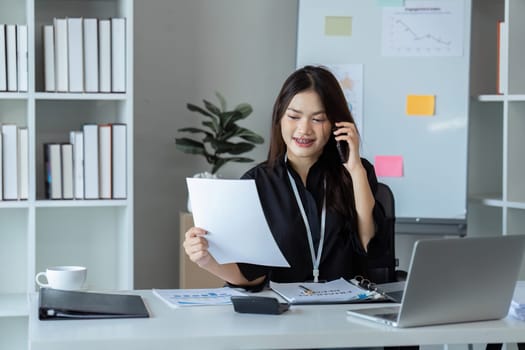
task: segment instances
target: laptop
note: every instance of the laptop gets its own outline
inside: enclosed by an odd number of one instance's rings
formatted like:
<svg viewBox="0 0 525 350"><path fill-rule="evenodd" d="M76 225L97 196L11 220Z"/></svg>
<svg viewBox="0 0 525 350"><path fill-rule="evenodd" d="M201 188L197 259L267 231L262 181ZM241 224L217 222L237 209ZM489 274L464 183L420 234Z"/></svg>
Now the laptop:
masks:
<svg viewBox="0 0 525 350"><path fill-rule="evenodd" d="M396 327L409 327L464 322L497 319L507 316L521 266L525 249L525 235L506 235L508 236L436 239L419 240L415 243L403 295L399 305L380 307L352 309L347 311L348 315L378 322Z"/></svg>

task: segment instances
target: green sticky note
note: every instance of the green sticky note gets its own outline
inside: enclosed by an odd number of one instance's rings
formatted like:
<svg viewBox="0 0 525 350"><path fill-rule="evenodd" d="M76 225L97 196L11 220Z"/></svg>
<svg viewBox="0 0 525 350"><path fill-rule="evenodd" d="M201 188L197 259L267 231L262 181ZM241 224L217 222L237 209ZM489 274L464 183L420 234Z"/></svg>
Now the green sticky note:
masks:
<svg viewBox="0 0 525 350"><path fill-rule="evenodd" d="M403 7L404 5L404 0L375 0L377 1L377 5L383 7Z"/></svg>
<svg viewBox="0 0 525 350"><path fill-rule="evenodd" d="M330 36L352 36L352 17L344 16L325 16L325 35Z"/></svg>

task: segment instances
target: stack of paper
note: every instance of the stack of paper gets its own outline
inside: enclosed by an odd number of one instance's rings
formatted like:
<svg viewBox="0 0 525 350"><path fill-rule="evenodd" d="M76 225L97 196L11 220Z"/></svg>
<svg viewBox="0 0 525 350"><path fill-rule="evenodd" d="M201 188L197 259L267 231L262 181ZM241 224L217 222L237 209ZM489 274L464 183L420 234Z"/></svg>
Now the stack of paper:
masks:
<svg viewBox="0 0 525 350"><path fill-rule="evenodd" d="M510 309L509 314L514 317L521 320L525 320L525 281L518 281L515 290Z"/></svg>
<svg viewBox="0 0 525 350"><path fill-rule="evenodd" d="M374 292L366 290L347 281L342 278L324 283L279 283L270 281L270 286L272 290L280 295L288 302L292 304L311 304L334 303L349 303L363 301L373 299L378 294Z"/></svg>

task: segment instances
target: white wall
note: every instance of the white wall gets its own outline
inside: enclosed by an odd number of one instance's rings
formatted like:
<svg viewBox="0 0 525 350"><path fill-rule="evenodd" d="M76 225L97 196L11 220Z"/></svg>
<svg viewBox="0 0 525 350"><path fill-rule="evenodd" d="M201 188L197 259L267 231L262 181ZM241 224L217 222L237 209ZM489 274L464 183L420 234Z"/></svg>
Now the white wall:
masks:
<svg viewBox="0 0 525 350"><path fill-rule="evenodd" d="M185 210L187 197L185 177L210 169L203 159L187 155L175 150L174 140L178 128L195 125L198 119L186 109L186 102L200 104L203 98L215 100L214 91L220 91L232 107L241 102L248 102L254 107L254 113L242 124L268 138L273 102L284 80L295 68L297 12L297 0L135 0L134 58L135 90L135 174L135 288L174 288L178 286L179 232L179 211ZM254 164L229 164L219 171L223 177L237 178ZM259 162L265 159L268 145L266 142L247 155Z"/></svg>

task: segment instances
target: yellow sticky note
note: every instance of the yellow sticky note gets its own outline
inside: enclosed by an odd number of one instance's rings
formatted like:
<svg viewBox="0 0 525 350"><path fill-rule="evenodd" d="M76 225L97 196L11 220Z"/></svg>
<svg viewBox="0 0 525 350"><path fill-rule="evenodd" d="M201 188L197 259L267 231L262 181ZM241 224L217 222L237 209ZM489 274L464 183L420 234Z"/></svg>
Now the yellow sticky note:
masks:
<svg viewBox="0 0 525 350"><path fill-rule="evenodd" d="M325 16L325 35L330 36L352 36L352 17L346 16Z"/></svg>
<svg viewBox="0 0 525 350"><path fill-rule="evenodd" d="M414 116L433 116L435 111L435 95L408 95L406 103L406 114Z"/></svg>

